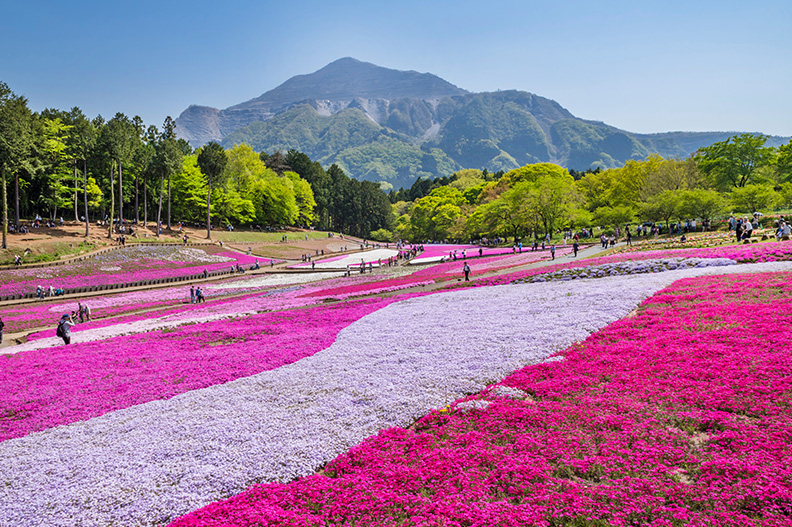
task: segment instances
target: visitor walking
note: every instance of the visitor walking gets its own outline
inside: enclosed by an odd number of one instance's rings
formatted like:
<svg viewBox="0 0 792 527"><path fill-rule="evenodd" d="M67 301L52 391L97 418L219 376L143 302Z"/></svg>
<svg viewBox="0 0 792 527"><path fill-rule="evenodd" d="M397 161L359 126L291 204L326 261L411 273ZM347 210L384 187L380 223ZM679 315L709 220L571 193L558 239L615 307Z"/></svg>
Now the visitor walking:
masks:
<svg viewBox="0 0 792 527"><path fill-rule="evenodd" d="M196 290L195 294L196 294L197 303L200 303L205 302L205 298L202 290L199 286Z"/></svg>
<svg viewBox="0 0 792 527"><path fill-rule="evenodd" d="M59 322L56 330L56 334L58 337L63 339L65 345L69 345L71 338L71 329L75 324L70 314L63 314Z"/></svg>
<svg viewBox="0 0 792 527"><path fill-rule="evenodd" d="M551 250L550 248L551 254L551 260L555 260L555 256L556 250L554 243L552 246L551 244Z"/></svg>
<svg viewBox="0 0 792 527"><path fill-rule="evenodd" d="M573 247L574 257L576 257L579 249L579 244L577 240L576 239L573 243Z"/></svg>
<svg viewBox="0 0 792 527"><path fill-rule="evenodd" d="M190 304L194 304L195 302L195 287L191 285L190 290Z"/></svg>
<svg viewBox="0 0 792 527"><path fill-rule="evenodd" d="M3 338L4 323L1 317L0 320L0 344L2 344Z"/></svg>
<svg viewBox="0 0 792 527"><path fill-rule="evenodd" d="M465 277L465 281L469 281L469 277L471 269L467 263L464 264L463 270Z"/></svg>

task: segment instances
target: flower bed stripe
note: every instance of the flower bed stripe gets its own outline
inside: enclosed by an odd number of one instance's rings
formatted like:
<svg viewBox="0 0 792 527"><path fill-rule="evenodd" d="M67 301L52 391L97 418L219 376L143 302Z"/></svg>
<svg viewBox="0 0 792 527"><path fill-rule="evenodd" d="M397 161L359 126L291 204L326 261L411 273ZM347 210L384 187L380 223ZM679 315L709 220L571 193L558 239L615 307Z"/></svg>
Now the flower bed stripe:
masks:
<svg viewBox="0 0 792 527"><path fill-rule="evenodd" d="M535 284L463 290L396 302L361 319L341 331L332 346L300 361L246 378L113 412L90 420L56 428L0 443L0 525L157 525L196 508L240 492L255 482L288 481L307 474L382 429L406 424L469 393L474 393L525 364L537 362L628 313L644 298L678 278L720 272L791 270L792 264L773 264L683 271L555 284Z"/></svg>

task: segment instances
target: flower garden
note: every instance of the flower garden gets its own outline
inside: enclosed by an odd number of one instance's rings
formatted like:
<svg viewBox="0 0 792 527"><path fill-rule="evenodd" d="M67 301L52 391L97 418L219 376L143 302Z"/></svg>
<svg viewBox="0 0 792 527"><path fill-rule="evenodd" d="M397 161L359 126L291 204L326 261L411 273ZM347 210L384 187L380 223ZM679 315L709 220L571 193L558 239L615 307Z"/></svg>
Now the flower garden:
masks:
<svg viewBox="0 0 792 527"><path fill-rule="evenodd" d="M8 295L35 292L39 285L45 290L50 287L62 289L133 282L185 276L201 273L204 269L211 271L226 269L237 264L249 266L254 263L255 257L225 250L219 246L209 245L201 248L174 246L137 245L125 247L68 264L29 268L11 269L0 272L0 295Z"/></svg>
<svg viewBox="0 0 792 527"><path fill-rule="evenodd" d="M30 336L27 343L0 349L0 509L0 525L95 526L419 526L788 525L792 510L791 416L792 244L784 242L625 254L575 261L560 247L553 265L542 252L507 253L469 260L474 281L459 282L462 262L379 270L378 274L265 275L213 282L207 304L185 304L185 285L90 299L100 319L75 326L72 344L64 347L52 330ZM55 320L68 304L40 304L19 316Z"/></svg>

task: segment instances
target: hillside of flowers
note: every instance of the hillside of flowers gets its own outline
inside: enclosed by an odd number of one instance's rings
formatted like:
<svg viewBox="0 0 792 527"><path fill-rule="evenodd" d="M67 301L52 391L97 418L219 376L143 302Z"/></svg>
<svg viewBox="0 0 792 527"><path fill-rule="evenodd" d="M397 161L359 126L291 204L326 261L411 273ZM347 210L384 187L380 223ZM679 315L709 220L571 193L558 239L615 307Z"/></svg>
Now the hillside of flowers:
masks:
<svg viewBox="0 0 792 527"><path fill-rule="evenodd" d="M792 460L787 453L792 430L789 393L792 389L792 355L788 344L792 336L792 273L722 276L683 280L645 301L636 317L623 319L560 353L558 361L522 368L499 384L437 410L408 428L388 428L330 462L321 473L287 484L259 485L232 499L205 508L173 522L173 527L280 525L322 526L327 525L580 525L688 525L703 526L788 525L792 509Z"/></svg>
<svg viewBox="0 0 792 527"><path fill-rule="evenodd" d="M542 274L574 269L632 261L694 258L701 259L728 259L740 263L780 262L792 260L792 243L786 242L771 242L767 243L703 248L654 251L643 251L635 253L619 254L577 260L570 262L560 263L545 267L523 270L475 280L469 285L478 286L486 286L527 281L532 277Z"/></svg>
<svg viewBox="0 0 792 527"><path fill-rule="evenodd" d="M217 301L210 312L177 311L159 331L146 317L128 321L138 335L111 337L119 324L84 330L93 341L65 348L54 343L39 351L30 347L0 358L4 368L18 368L3 383L11 388L4 397L5 441L0 442L0 494L0 525L164 525L183 515L261 484L298 482L324 468L325 478L339 462L370 438L387 437L430 415L461 414L474 416L494 403L474 395L530 364L540 363L626 316L647 298L681 278L705 275L792 271L787 262L688 269L601 279L471 288L418 296L334 304L255 315L269 296L264 293ZM324 499L336 510L350 508L351 495L335 489L338 501L318 492L314 501L295 497L293 511L258 499L243 500L259 513L237 505L234 514L251 515L250 521L229 516L196 516L208 525L267 524L259 512L268 510L278 518L303 517L302 504L320 515L304 524L323 524ZM407 476L389 480L394 497L401 504L410 493ZM527 393L534 388L512 384L496 393ZM386 513L371 510L372 524L388 524ZM448 491L430 486L419 496L446 495ZM420 477L429 462L404 469ZM588 386L580 373L563 384ZM476 500L458 510L487 509ZM79 365L69 363L69 351L80 352ZM445 483L452 486L468 484L458 477ZM424 510L427 525L439 523ZM63 369L62 376L45 370ZM29 375L36 383L17 379ZM357 487L356 496L369 496Z"/></svg>
<svg viewBox="0 0 792 527"><path fill-rule="evenodd" d="M38 285L46 290L51 286L56 289L63 289L161 279L202 273L204 269L211 271L227 269L238 264L249 267L257 258L210 245L201 248L191 247L143 245L137 245L121 248L68 264L31 268L10 269L0 273L0 295L8 295L35 292Z"/></svg>

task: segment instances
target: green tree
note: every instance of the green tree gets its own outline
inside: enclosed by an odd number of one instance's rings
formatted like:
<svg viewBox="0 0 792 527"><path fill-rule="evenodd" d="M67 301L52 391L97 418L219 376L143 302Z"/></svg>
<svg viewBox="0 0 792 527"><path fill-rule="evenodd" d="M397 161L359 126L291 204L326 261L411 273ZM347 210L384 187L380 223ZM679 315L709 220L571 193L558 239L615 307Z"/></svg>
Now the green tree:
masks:
<svg viewBox="0 0 792 527"><path fill-rule="evenodd" d="M118 172L118 204L119 222L124 222L123 207L124 200L123 183L123 173L124 165L130 161L140 140L140 136L136 124L120 111L105 126L103 130L104 134L103 141L104 146L110 158L115 162ZM111 230L112 228L112 212L111 214Z"/></svg>
<svg viewBox="0 0 792 527"><path fill-rule="evenodd" d="M780 185L778 193L778 202L780 206L787 209L792 208L792 182L785 182Z"/></svg>
<svg viewBox="0 0 792 527"><path fill-rule="evenodd" d="M225 169L228 162L228 158L224 149L217 143L213 141L205 145L200 150L197 160L199 166L206 179L207 189L207 239L211 239L211 193L213 184L216 186L222 183Z"/></svg>
<svg viewBox="0 0 792 527"><path fill-rule="evenodd" d="M729 196L730 201L734 210L750 213L764 211L766 211L771 208L776 204L778 197L772 186L765 184L750 184L743 187L733 189Z"/></svg>
<svg viewBox="0 0 792 527"><path fill-rule="evenodd" d="M30 164L30 155L34 145L32 130L32 115L27 105L27 101L24 97L15 95L5 83L0 82L0 174L2 178L2 223L2 248L7 249L8 216L7 175L12 174L16 176L18 172Z"/></svg>
<svg viewBox="0 0 792 527"><path fill-rule="evenodd" d="M412 209L411 216L412 229L415 236L422 240L434 240L438 241L447 238L450 230L461 213L461 205L466 202L458 189L450 187L441 187L432 191L426 196L416 201Z"/></svg>
<svg viewBox="0 0 792 527"><path fill-rule="evenodd" d="M640 198L647 201L652 197L668 191L684 190L706 186L700 174L696 163L691 157L685 160L673 159L667 159L653 166L648 170L640 192Z"/></svg>
<svg viewBox="0 0 792 527"><path fill-rule="evenodd" d="M721 195L716 191L703 189L693 189L680 192L680 196L679 215L689 218L697 218L708 221L722 214L725 209L725 201Z"/></svg>
<svg viewBox="0 0 792 527"><path fill-rule="evenodd" d="M678 216L681 199L679 190L666 190L658 194L652 195L646 202L641 205L641 212L644 218L653 222L664 222L668 228L671 218Z"/></svg>
<svg viewBox="0 0 792 527"><path fill-rule="evenodd" d="M784 145L778 146L778 153L775 167L778 181L783 183L792 181L792 139L790 142Z"/></svg>
<svg viewBox="0 0 792 527"><path fill-rule="evenodd" d="M612 227L614 228L629 224L634 221L635 216L635 212L630 206L620 205L615 207L606 206L597 208L594 212L593 222L604 227Z"/></svg>
<svg viewBox="0 0 792 527"><path fill-rule="evenodd" d="M161 217L165 178L169 180L169 193L171 176L182 167L183 155L175 139L171 138L167 138L163 136L160 141L156 146L156 154L154 159L154 163L161 175L161 179L158 210L157 217L157 235L161 235Z"/></svg>
<svg viewBox="0 0 792 527"><path fill-rule="evenodd" d="M71 128L68 139L71 151L75 161L81 161L83 174L82 182L83 192L83 214L85 226L85 237L89 236L89 194L88 186L89 182L88 173L88 159L92 155L96 144L97 136L97 131L93 124L83 113L78 107L73 107L70 111L69 117L70 117ZM94 202L96 197L94 192ZM101 197L101 191L98 196Z"/></svg>
<svg viewBox="0 0 792 527"><path fill-rule="evenodd" d="M178 219L194 222L200 221L202 214L206 207L206 194L205 179L197 164L197 155L189 155L184 157L181 169L173 174L173 192L174 214Z"/></svg>
<svg viewBox="0 0 792 527"><path fill-rule="evenodd" d="M574 178L564 169L562 172L550 172L540 175L531 186L530 197L531 207L542 221L545 233L552 233L558 225L571 222L573 212L581 202L582 198L576 188Z"/></svg>
<svg viewBox="0 0 792 527"><path fill-rule="evenodd" d="M759 134L741 134L730 137L725 141L715 143L707 147L700 148L696 154L695 159L702 174L716 189L725 192L755 182L755 173L758 168L768 164L772 160L773 149L764 146L767 140L766 136Z"/></svg>

